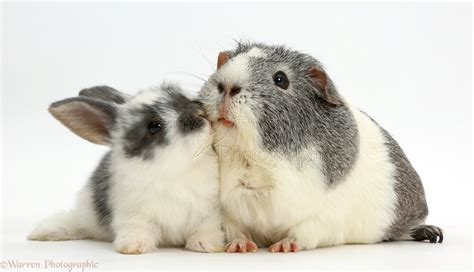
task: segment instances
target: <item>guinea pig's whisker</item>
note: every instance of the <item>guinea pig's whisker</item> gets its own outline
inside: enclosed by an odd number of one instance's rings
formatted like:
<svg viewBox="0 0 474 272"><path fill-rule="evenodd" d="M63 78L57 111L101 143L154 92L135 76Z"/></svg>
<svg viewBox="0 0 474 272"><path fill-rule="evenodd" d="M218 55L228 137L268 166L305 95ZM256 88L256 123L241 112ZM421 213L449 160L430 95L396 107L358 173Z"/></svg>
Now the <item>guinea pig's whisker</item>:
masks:
<svg viewBox="0 0 474 272"><path fill-rule="evenodd" d="M166 75L171 74L180 75L189 76L200 80L204 82L208 80L198 75L191 73L182 71L178 71L176 72L171 72L164 74Z"/></svg>
<svg viewBox="0 0 474 272"><path fill-rule="evenodd" d="M205 59L206 62L214 73L215 69L215 67L214 66L208 57L207 58L203 51L201 47L199 46L198 45L200 52L201 56Z"/></svg>

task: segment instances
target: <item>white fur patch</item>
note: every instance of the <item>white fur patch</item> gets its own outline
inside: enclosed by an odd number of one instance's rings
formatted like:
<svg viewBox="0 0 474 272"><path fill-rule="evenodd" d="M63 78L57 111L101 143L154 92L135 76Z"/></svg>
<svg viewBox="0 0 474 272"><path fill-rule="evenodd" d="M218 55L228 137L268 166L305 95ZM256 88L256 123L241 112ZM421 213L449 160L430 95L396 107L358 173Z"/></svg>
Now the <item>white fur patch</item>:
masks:
<svg viewBox="0 0 474 272"><path fill-rule="evenodd" d="M193 158L185 148L178 144L164 150L159 161L147 162L137 159L124 159L122 154L113 154L113 165L117 166L113 171L114 184L111 189L111 201L114 213L112 225L118 236L130 232L135 233L137 228L140 228L142 233L149 233L160 246L184 246L186 240L201 220L213 214L219 216L215 208L216 203L208 200L217 199L218 186L217 177L217 163L209 151L201 153L199 158ZM219 235L217 223L212 231ZM174 161L172 157L181 159L179 164ZM143 230L143 226L152 226Z"/></svg>
<svg viewBox="0 0 474 272"><path fill-rule="evenodd" d="M227 84L237 85L241 86L247 84L249 77L248 60L248 56L242 54L230 59L226 64L221 67L218 74L216 74L216 79L220 82Z"/></svg>
<svg viewBox="0 0 474 272"><path fill-rule="evenodd" d="M231 84L240 86L244 86L247 84L249 76L249 58L253 57L258 58L266 57L266 54L260 49L255 47L244 54L240 54L232 58L224 65L220 68L219 72L216 76L217 80L226 84Z"/></svg>
<svg viewBox="0 0 474 272"><path fill-rule="evenodd" d="M261 58L265 58L267 55L261 49L257 47L254 47L245 54L249 57Z"/></svg>
<svg viewBox="0 0 474 272"><path fill-rule="evenodd" d="M130 102L126 104L126 106L133 107L137 105L146 104L151 104L155 101L158 100L164 96L165 96L165 93L158 87L151 87L151 88L140 91L136 96L132 98Z"/></svg>

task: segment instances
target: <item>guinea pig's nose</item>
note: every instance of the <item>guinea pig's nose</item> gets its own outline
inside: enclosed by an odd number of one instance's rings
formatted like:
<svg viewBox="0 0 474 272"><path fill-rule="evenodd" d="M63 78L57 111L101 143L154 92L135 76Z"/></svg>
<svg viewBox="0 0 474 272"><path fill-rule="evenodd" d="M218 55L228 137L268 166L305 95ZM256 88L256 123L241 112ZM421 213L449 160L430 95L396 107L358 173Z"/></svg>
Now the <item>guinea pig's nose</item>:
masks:
<svg viewBox="0 0 474 272"><path fill-rule="evenodd" d="M241 87L237 86L232 86L230 89L230 93L229 91L230 96L234 96L239 93L240 93L241 89Z"/></svg>
<svg viewBox="0 0 474 272"><path fill-rule="evenodd" d="M225 86L224 84L220 83L217 85L219 93L221 93L225 91L227 93L231 96L234 96L241 92L241 87L236 85L229 85Z"/></svg>

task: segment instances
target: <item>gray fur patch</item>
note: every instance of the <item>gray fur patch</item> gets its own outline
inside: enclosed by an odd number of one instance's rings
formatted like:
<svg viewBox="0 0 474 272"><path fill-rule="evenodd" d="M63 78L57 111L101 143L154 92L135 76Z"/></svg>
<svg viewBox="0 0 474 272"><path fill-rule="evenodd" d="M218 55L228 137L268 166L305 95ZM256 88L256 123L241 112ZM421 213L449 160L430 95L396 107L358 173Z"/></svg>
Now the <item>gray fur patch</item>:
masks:
<svg viewBox="0 0 474 272"><path fill-rule="evenodd" d="M179 128L180 132L184 134L186 134L197 131L204 126L205 122L203 118L198 116L197 116L191 112L187 113L185 113L181 114L178 120Z"/></svg>
<svg viewBox="0 0 474 272"><path fill-rule="evenodd" d="M181 88L176 85L171 84L169 85L162 86L163 90L167 94L163 102L164 102L164 106L174 109L176 112L180 113L185 112L191 110L196 110L196 105L188 98L183 94Z"/></svg>
<svg viewBox="0 0 474 272"><path fill-rule="evenodd" d="M81 96L93 98L119 104L123 104L130 99L131 99L132 96L121 92L111 87L107 86L103 85L105 86L95 86L90 88L84 89L79 92L79 96Z"/></svg>
<svg viewBox="0 0 474 272"><path fill-rule="evenodd" d="M386 139L386 145L388 148L390 153L390 157L396 168L394 177L396 181L394 187L397 196L396 213L396 218L388 231L387 238L390 239L396 239L409 232L411 228L423 222L428 214L428 208L425 197L423 185L419 176L409 161L401 148L398 144L385 129L381 128Z"/></svg>
<svg viewBox="0 0 474 272"><path fill-rule="evenodd" d="M136 117L139 120L126 129L123 138L123 150L128 157L135 157L140 156L147 160L153 159L154 152L156 147L167 145L169 141L166 134L167 125L163 118L161 117L164 113L160 102L157 102L153 105L143 105L139 108L131 110L129 114ZM152 122L161 122L161 130L154 134L150 133L148 126Z"/></svg>
<svg viewBox="0 0 474 272"><path fill-rule="evenodd" d="M188 99L187 97L183 95L181 91L178 87L173 85L170 85L165 88L168 94L168 96L165 102L167 106L172 108L179 114L178 123L178 128L181 133L185 134L196 131L203 127L205 123L204 119L199 115L203 115L204 111L203 107L201 103L197 101Z"/></svg>
<svg viewBox="0 0 474 272"><path fill-rule="evenodd" d="M95 170L89 180L89 185L91 189L92 193L92 197L94 208L97 218L99 224L105 228L108 228L111 222L112 218L112 214L109 202L110 184L110 180L111 176L110 169L111 152L107 152L104 156Z"/></svg>
<svg viewBox="0 0 474 272"><path fill-rule="evenodd" d="M345 105L335 108L319 101L315 94L310 91L305 96L294 98L284 98L272 96L268 96L262 103L264 110L261 114L258 123L264 146L271 152L292 156L296 155L305 148L314 147L318 150L323 165L321 169L326 178L328 183L332 184L342 179L350 170L357 158L359 140L357 128L352 115Z"/></svg>

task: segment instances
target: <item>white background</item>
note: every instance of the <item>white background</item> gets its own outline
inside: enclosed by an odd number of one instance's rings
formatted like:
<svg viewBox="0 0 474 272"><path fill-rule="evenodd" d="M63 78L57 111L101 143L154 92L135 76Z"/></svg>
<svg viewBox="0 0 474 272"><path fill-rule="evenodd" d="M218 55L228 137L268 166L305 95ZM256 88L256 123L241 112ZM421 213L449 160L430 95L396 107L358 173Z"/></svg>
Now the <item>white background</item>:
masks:
<svg viewBox="0 0 474 272"><path fill-rule="evenodd" d="M229 4L210 3L176 4L157 3L143 4L108 3L104 4L25 4L2 4L2 136L3 140L2 211L2 259L74 261L96 260L102 269L140 267L151 268L283 268L388 268L471 268L471 215L472 211L471 140L471 4L330 4L318 3L295 4L251 3ZM264 42L283 43L319 58L325 65L340 92L370 114L398 140L424 181L430 212L429 222L445 229L445 243L438 245L409 242L386 243L376 245L344 246L286 255L271 255L263 250L253 255L201 254L175 249L162 249L157 252L141 256L124 256L114 252L111 244L88 241L56 242L26 242L26 235L40 219L56 211L72 207L76 193L83 185L106 148L89 143L72 134L49 115L46 109L51 102L77 94L80 89L100 84L106 84L131 93L167 79L179 80L187 88L196 92L202 83L199 79L183 74L188 72L205 79L214 69L218 52L234 45L233 40L243 38Z"/></svg>

